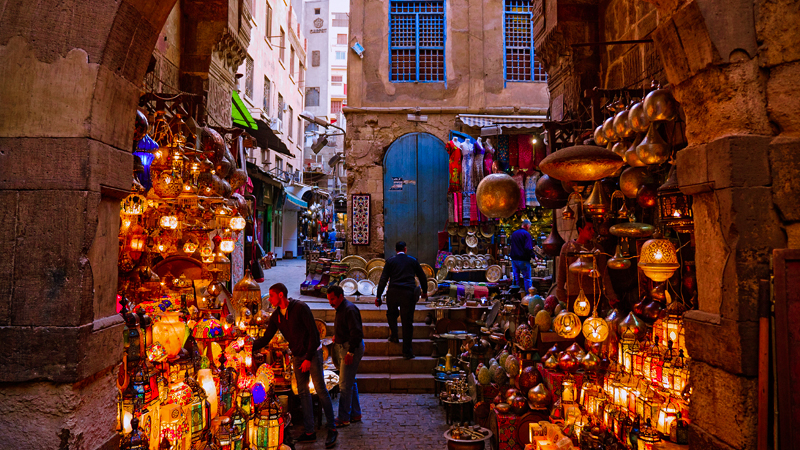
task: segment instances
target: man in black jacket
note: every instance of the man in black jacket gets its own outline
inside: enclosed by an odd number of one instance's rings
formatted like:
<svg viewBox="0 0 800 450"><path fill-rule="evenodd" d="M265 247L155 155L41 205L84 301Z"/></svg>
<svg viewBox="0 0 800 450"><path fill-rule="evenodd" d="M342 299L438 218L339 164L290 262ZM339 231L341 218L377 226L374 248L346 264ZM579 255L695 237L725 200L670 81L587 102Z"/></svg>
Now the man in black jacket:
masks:
<svg viewBox="0 0 800 450"><path fill-rule="evenodd" d="M377 289L375 304L380 308L382 295L388 281L387 302L387 317L391 334L389 338L389 342L399 342L397 331L397 317L401 317L403 332L403 355L406 360L414 358L412 345L413 331L413 318L416 303L421 293L423 298L427 300L427 277L416 259L406 254L406 244L403 240L396 244L397 255L389 259L384 266ZM414 279L415 277L419 279L420 285L424 287L419 290Z"/></svg>
<svg viewBox="0 0 800 450"><path fill-rule="evenodd" d="M356 379L356 374L365 350L361 315L359 309L352 303L345 299L343 289L339 286L334 286L328 290L327 297L331 306L336 310L334 325L334 342L336 349L335 353L340 359L339 367L340 371L339 385L340 389L339 412L336 421L336 427L347 426L351 422L360 422L362 418Z"/></svg>
<svg viewBox="0 0 800 450"><path fill-rule="evenodd" d="M323 371L322 348L314 317L308 305L300 301L287 298L287 288L281 282L271 286L269 290L269 302L275 309L270 318L264 336L254 341L253 348L254 353L268 345L278 330L279 330L288 342L292 355L292 363L302 407L305 433L298 438L297 442L312 442L316 440L313 413L312 398L309 391L309 376L313 382L327 421L328 432L325 444L326 448L332 448L335 444L338 434L336 430L331 399L326 388Z"/></svg>

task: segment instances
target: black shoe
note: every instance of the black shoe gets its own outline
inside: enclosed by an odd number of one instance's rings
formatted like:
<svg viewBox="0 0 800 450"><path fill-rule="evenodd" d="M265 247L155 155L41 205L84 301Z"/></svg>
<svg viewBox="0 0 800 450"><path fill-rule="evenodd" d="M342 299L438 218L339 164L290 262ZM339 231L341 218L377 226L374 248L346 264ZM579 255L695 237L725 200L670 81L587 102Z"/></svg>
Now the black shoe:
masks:
<svg viewBox="0 0 800 450"><path fill-rule="evenodd" d="M328 431L327 437L325 443L325 448L327 449L332 448L335 446L338 435L338 431L337 430L333 428L329 428Z"/></svg>
<svg viewBox="0 0 800 450"><path fill-rule="evenodd" d="M399 343L399 339L396 337L392 337L391 335L388 339L388 342L397 343Z"/></svg>
<svg viewBox="0 0 800 450"><path fill-rule="evenodd" d="M402 355L405 360L410 360L415 358L415 355L411 354Z"/></svg>
<svg viewBox="0 0 800 450"><path fill-rule="evenodd" d="M303 432L296 440L297 443L311 442L315 442L317 438L315 433L310 434L304 433Z"/></svg>

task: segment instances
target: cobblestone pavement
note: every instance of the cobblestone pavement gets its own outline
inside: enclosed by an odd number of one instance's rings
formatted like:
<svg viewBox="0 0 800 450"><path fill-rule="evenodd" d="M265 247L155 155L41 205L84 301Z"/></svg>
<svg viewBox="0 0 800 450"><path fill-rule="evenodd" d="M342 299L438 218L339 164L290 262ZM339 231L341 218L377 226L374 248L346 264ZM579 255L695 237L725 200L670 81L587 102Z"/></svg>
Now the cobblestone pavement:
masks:
<svg viewBox="0 0 800 450"><path fill-rule="evenodd" d="M361 394L359 398L362 406L363 421L340 429L336 449L343 450L442 450L446 448L446 441L442 434L449 428L445 423L445 412L432 394ZM296 450L311 450L324 449L325 429L317 431L317 441L313 443L296 444ZM295 437L302 432L302 426L295 425L292 432ZM334 412L338 411L338 398L333 400Z"/></svg>

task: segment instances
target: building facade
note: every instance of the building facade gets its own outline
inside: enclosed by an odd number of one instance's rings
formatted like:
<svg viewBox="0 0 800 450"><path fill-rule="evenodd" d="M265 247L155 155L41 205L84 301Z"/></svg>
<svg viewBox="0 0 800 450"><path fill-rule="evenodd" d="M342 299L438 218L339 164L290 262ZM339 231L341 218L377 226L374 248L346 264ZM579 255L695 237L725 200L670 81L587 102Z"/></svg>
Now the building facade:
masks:
<svg viewBox="0 0 800 450"><path fill-rule="evenodd" d="M446 165L423 177L421 170L429 168L427 157L441 161L442 151L452 129L480 137L481 129L463 122L464 116L491 116L497 122L507 119L533 123L543 121L548 107L546 76L537 61L532 38L530 5L526 2L467 0L407 1L352 0L351 6L349 45L361 44L364 58L348 49L348 105L344 110L348 124L346 160L348 195L369 195L370 218L359 245L353 245L351 234L348 252L369 258L386 253L392 254L397 235L385 228L385 212L397 210L385 201L385 192L392 192L392 175L387 172L388 150L401 137L417 132L433 138L427 142L437 146L437 150L425 149L416 144L419 170L410 175L395 176L406 190L415 189L417 197L410 202L419 205L432 201L431 211L445 216L431 225L422 209L411 211L407 225L427 223L427 230L417 230L435 241L435 233L444 229L447 217L445 196L428 199L430 193L417 183L428 178L448 178ZM428 263L438 247L434 244L419 247Z"/></svg>
<svg viewBox="0 0 800 450"><path fill-rule="evenodd" d="M303 10L296 10L292 2L281 0L265 0L254 3L252 37L245 61L239 68L238 92L246 107L262 131L270 136L270 146L262 143L248 154L252 172L261 172L282 185L283 189L262 197L268 199L259 206L262 245L267 252L274 252L278 259L288 255L296 256L298 243L297 214L302 208L302 202L292 199L304 188L302 170L304 133L302 121L299 116L304 105L306 66L306 41L300 25ZM274 184L268 182L270 190Z"/></svg>
<svg viewBox="0 0 800 450"><path fill-rule="evenodd" d="M304 17L304 30L307 34L309 62L307 73L305 104L305 110L346 130L342 107L347 105L347 66L349 14L349 0L317 0L305 2ZM327 131L332 136L327 136L325 145L315 151L312 147L326 130L315 124L306 123L306 139L304 149L304 161L305 175L308 182L322 188L335 195L343 194L345 189L343 164L335 163L342 160L344 148L344 138L338 130L332 128Z"/></svg>

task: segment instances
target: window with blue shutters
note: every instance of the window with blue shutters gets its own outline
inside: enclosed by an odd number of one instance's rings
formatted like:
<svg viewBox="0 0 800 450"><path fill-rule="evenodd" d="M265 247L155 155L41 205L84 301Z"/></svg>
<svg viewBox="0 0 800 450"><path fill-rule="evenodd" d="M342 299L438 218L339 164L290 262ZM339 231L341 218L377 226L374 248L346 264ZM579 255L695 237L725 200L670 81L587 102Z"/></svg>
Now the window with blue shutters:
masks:
<svg viewBox="0 0 800 450"><path fill-rule="evenodd" d="M445 0L413 1L401 0L391 0L389 16L390 76L392 82L445 82Z"/></svg>
<svg viewBox="0 0 800 450"><path fill-rule="evenodd" d="M535 54L532 35L533 0L504 0L504 48L505 56L504 61L505 81L524 81L547 82L547 75Z"/></svg>

